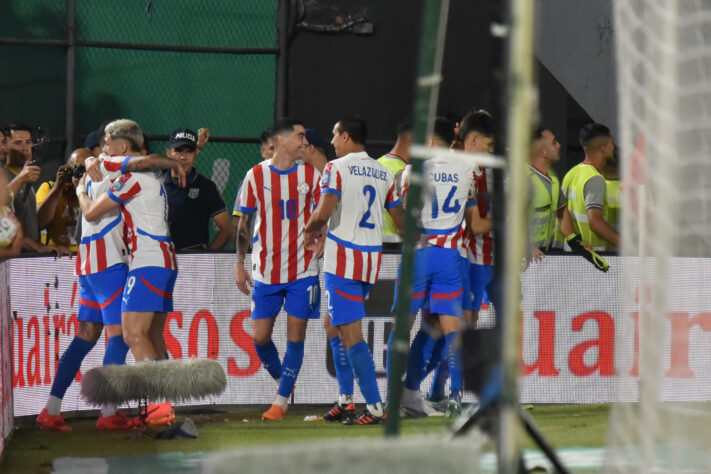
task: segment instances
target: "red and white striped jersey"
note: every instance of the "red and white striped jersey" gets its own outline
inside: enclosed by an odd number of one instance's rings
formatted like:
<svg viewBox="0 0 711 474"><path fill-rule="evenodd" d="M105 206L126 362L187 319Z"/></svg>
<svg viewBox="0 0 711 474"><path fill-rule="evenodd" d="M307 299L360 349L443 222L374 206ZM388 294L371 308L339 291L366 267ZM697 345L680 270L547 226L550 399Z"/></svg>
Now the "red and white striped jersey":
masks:
<svg viewBox="0 0 711 474"><path fill-rule="evenodd" d="M102 216L97 220L91 223L82 217L82 234L75 261L75 275L83 275L97 273L119 263L128 264L128 252L124 239L124 224L120 209L113 209ZM104 179L98 182L92 182L87 176L86 191L92 201L108 191L113 181L121 175L122 166L131 158L124 156L105 156L100 166Z"/></svg>
<svg viewBox="0 0 711 474"><path fill-rule="evenodd" d="M126 240L130 254L129 265L130 270L145 267L160 267L177 270L177 263L174 245L171 238L167 221L168 205L166 193L163 186L162 175L160 171L124 173L120 178L114 181L108 192L111 199L120 204L126 228Z"/></svg>
<svg viewBox="0 0 711 474"><path fill-rule="evenodd" d="M382 249L382 230L385 210L399 205L400 201L392 173L365 152L355 152L330 162L326 165L321 182L321 193L334 193L340 198L338 205L330 217L324 255L324 271L344 278L371 283L376 283L380 264Z"/></svg>
<svg viewBox="0 0 711 474"><path fill-rule="evenodd" d="M320 174L312 165L297 161L291 169L282 171L273 166L270 161L265 161L248 170L243 182L238 208L244 214L256 213L254 228L252 256L252 275L254 280L267 284L285 284L306 277L318 275L318 259L314 258L313 252L305 249L303 230L318 202L320 195L319 182Z"/></svg>
<svg viewBox="0 0 711 474"><path fill-rule="evenodd" d="M475 165L467 160L458 159L445 155L427 160L424 165L424 183L422 195L422 204L419 220L421 237L418 247L429 246L457 249L462 257L466 257L467 253L463 240L464 230L463 222L466 207L476 206L475 187ZM402 180L403 197L405 197L409 187L408 181L411 170L411 164L404 169Z"/></svg>
<svg viewBox="0 0 711 474"><path fill-rule="evenodd" d="M494 247L493 235L491 231L484 234L473 235L467 231L466 239L468 251L468 258L471 263L475 263L481 265L493 265L494 259L493 251ZM481 218L491 218L491 205L490 200L486 196L493 188L493 171L489 169L476 167L475 182L477 197L477 205Z"/></svg>

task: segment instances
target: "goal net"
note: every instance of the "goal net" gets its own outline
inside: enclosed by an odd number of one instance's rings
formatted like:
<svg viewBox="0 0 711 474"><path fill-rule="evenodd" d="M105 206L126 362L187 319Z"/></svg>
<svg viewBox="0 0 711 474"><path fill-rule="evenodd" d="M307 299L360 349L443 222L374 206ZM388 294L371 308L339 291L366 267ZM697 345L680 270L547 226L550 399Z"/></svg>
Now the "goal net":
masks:
<svg viewBox="0 0 711 474"><path fill-rule="evenodd" d="M619 0L614 3L620 118L620 152L623 176L622 235L623 275L621 310L631 324L618 327L617 360L633 360L632 365L619 370L617 400L611 414L608 441L608 465L612 472L710 472L711 464L711 312L711 191L711 2L704 0Z"/></svg>

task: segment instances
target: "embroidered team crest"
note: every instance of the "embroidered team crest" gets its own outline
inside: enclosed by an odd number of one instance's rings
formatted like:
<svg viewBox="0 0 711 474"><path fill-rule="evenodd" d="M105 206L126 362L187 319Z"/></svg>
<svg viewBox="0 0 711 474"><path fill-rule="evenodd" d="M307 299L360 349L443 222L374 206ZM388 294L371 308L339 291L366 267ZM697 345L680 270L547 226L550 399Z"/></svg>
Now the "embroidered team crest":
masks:
<svg viewBox="0 0 711 474"><path fill-rule="evenodd" d="M189 191L188 195L190 199L195 199L198 197L199 193L199 188L190 188Z"/></svg>
<svg viewBox="0 0 711 474"><path fill-rule="evenodd" d="M304 182L298 185L297 189L300 194L306 194L309 192L310 188L309 184Z"/></svg>
<svg viewBox="0 0 711 474"><path fill-rule="evenodd" d="M114 181L111 187L112 191L117 192L121 190L124 184L124 183L123 179L118 179Z"/></svg>

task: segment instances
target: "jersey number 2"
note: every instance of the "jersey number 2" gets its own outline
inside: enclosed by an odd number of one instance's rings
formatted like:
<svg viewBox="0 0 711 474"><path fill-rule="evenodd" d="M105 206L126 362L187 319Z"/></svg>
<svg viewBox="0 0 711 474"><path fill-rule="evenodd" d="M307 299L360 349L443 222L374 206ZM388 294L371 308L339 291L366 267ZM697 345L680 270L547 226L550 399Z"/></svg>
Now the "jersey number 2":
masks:
<svg viewBox="0 0 711 474"><path fill-rule="evenodd" d="M374 223L368 221L371 216L371 208L375 200L376 194L375 188L371 185L366 185L363 189L363 194L368 196L368 207L360 222L358 226L369 229L374 229L375 225Z"/></svg>

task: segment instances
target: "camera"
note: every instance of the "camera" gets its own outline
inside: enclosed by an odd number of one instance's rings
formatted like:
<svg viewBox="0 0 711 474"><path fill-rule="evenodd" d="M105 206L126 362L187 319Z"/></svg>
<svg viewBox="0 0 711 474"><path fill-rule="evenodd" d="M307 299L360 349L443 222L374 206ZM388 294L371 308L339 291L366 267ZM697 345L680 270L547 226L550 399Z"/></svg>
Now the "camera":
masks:
<svg viewBox="0 0 711 474"><path fill-rule="evenodd" d="M85 166L82 164L77 164L72 167L71 170L72 175L74 178L81 179L84 174L85 174L86 170Z"/></svg>

